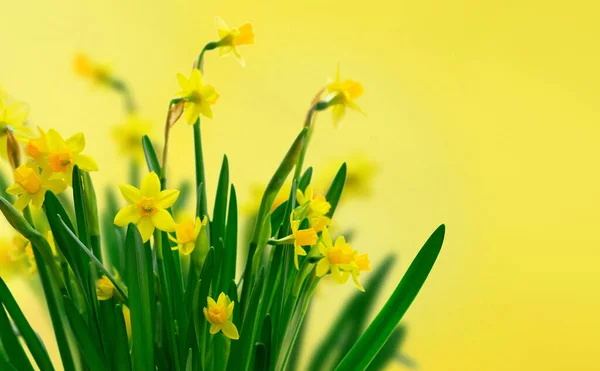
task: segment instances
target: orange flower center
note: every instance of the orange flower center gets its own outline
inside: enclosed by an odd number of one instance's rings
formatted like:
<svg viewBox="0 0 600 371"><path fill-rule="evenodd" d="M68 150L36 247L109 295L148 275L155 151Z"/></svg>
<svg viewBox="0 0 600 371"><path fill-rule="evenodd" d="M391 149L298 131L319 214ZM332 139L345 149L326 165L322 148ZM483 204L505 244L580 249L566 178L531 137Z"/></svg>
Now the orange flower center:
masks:
<svg viewBox="0 0 600 371"><path fill-rule="evenodd" d="M26 155L32 158L37 158L40 154L41 153L39 148L34 142L34 140L31 140L26 144L25 149Z"/></svg>
<svg viewBox="0 0 600 371"><path fill-rule="evenodd" d="M208 316L209 318L211 323L218 324L222 324L226 322L228 318L227 317L227 310L225 305L218 305L218 304L215 306L211 306L208 310Z"/></svg>
<svg viewBox="0 0 600 371"><path fill-rule="evenodd" d="M51 168L54 172L65 172L74 165L72 153L66 148L60 148L53 152L49 156L49 164Z"/></svg>
<svg viewBox="0 0 600 371"><path fill-rule="evenodd" d="M142 216L152 216L158 212L158 210L156 206L154 198L152 198L142 197L140 201L135 205L137 205Z"/></svg>
<svg viewBox="0 0 600 371"><path fill-rule="evenodd" d="M25 166L21 166L14 171L15 182L24 188L28 193L33 194L37 192L41 189L41 181L35 170L31 168Z"/></svg>

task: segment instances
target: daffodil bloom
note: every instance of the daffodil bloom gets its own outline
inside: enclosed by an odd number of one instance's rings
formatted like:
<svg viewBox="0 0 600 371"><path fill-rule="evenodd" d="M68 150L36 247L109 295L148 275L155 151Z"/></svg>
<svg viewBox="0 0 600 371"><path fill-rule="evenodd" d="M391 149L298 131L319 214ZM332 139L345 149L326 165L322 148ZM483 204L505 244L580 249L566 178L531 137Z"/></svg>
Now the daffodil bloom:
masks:
<svg viewBox="0 0 600 371"><path fill-rule="evenodd" d="M370 271L371 269L370 265L370 261L367 253L359 255L358 256L358 252L354 252L354 258L351 264L351 273L354 283L361 291L365 291L363 287L358 280L361 271Z"/></svg>
<svg viewBox="0 0 600 371"><path fill-rule="evenodd" d="M39 138L32 138L28 140L25 146L25 152L27 156L36 162L39 166L45 167L47 163L48 147L48 143L47 139L46 134L39 126L38 128Z"/></svg>
<svg viewBox="0 0 600 371"><path fill-rule="evenodd" d="M313 196L313 189L311 185L308 185L304 193L299 188L296 192L296 198L299 205L300 215L295 215L297 218L302 219L306 216L309 220L310 226L317 232L321 231L331 223L331 219L325 216L329 211L331 207L330 203L321 195Z"/></svg>
<svg viewBox="0 0 600 371"><path fill-rule="evenodd" d="M344 237L341 236L336 239L335 244L333 243L327 228L325 228L322 233L321 238L318 244L318 248L319 252L323 257L316 266L316 275L319 277L325 276L331 269L331 276L339 283L344 283L348 280L349 274L348 270L352 269L352 263L354 259L354 254L349 244L345 241Z"/></svg>
<svg viewBox="0 0 600 371"><path fill-rule="evenodd" d="M33 135L30 129L23 124L27 118L29 113L29 109L27 104L20 102L18 102L7 104L4 97L0 95L0 156L7 159L7 144L6 133L9 129L13 133L16 139L23 142Z"/></svg>
<svg viewBox="0 0 600 371"><path fill-rule="evenodd" d="M204 85L202 74L199 69L193 69L188 80L181 72L177 76L178 82L182 90L176 94L176 98L180 98L185 99L184 112L184 116L187 123L191 125L195 123L199 116L202 115L208 118L212 119L213 116L212 112L211 105L215 104L219 96L214 87L210 85Z"/></svg>
<svg viewBox="0 0 600 371"><path fill-rule="evenodd" d="M20 166L14 170L14 175L15 183L5 191L9 194L19 197L14 203L14 207L19 210L24 209L30 202L36 207L41 207L44 200L46 191L49 190L56 194L63 192L67 186L64 180L51 174L47 171L42 171L42 174L39 174L36 166L32 164L26 164Z"/></svg>
<svg viewBox="0 0 600 371"><path fill-rule="evenodd" d="M16 234L13 239L13 248L11 252L11 258L16 261L21 259L26 258L29 264L29 273L33 275L37 272L37 266L31 242L24 237L20 234ZM47 241L51 249L53 255L56 255L56 248L53 236L51 232L48 232L46 238Z"/></svg>
<svg viewBox="0 0 600 371"><path fill-rule="evenodd" d="M219 44L220 46L219 51L221 56L225 56L231 54L233 54L238 61L242 66L245 66L245 59L238 53L236 48L237 46L254 44L255 40L251 23L246 23L236 28L229 28L225 22L219 17L215 17L216 28L220 39Z"/></svg>
<svg viewBox="0 0 600 371"><path fill-rule="evenodd" d="M299 269L298 256L306 256L307 254L302 246L314 246L317 242L318 239L317 232L312 228L301 230L300 229L301 220L294 220L293 213L291 213L290 217L290 221L292 230L292 234L294 239L294 262L297 269Z"/></svg>
<svg viewBox="0 0 600 371"><path fill-rule="evenodd" d="M46 133L47 145L48 149L47 162L42 168L48 168L53 172L63 174L65 182L70 185L72 181L72 174L74 166L77 165L82 171L98 171L98 166L95 160L91 157L81 153L85 148L86 143L83 133L77 133L70 137L65 141L61 135L56 131L52 129Z"/></svg>
<svg viewBox="0 0 600 371"><path fill-rule="evenodd" d="M150 122L141 118L135 114L130 114L125 123L113 127L113 138L117 144L121 153L134 160L140 162L144 161L144 153L142 143L142 136L148 134L151 130L152 126Z"/></svg>
<svg viewBox="0 0 600 371"><path fill-rule="evenodd" d="M348 79L342 81L341 78L339 64L336 75L336 79L327 85L327 90L329 94L327 100L329 102L328 106L332 106L332 113L334 126L337 128L341 120L344 116L347 107L359 112L364 113L361 109L355 102L356 99L363 95L364 90L361 83Z"/></svg>
<svg viewBox="0 0 600 371"><path fill-rule="evenodd" d="M230 300L229 297L221 292L216 303L211 297L207 297L207 301L208 307L204 307L203 311L207 321L211 324L210 329L210 334L215 334L222 331L225 336L231 339L235 340L239 339L239 334L237 329L232 320L232 316L235 303Z"/></svg>
<svg viewBox="0 0 600 371"><path fill-rule="evenodd" d="M114 223L119 226L126 226L130 223L136 224L144 242L147 242L156 228L166 232L174 232L176 229L176 224L171 215L166 209L172 206L177 199L180 192L177 190L165 190L161 191L160 181L156 173L151 172L142 179L141 189L125 184L120 185L120 189L123 196L129 204L120 210L115 217Z"/></svg>
<svg viewBox="0 0 600 371"><path fill-rule="evenodd" d="M97 83L101 83L105 82L110 81L111 77L111 68L107 65L103 65L95 63L87 54L80 53L75 56L74 61L74 69L77 74L83 77L88 78Z"/></svg>
<svg viewBox="0 0 600 371"><path fill-rule="evenodd" d="M173 250L179 249L183 255L187 255L191 254L195 248L197 239L200 232L202 228L206 226L208 220L206 215L202 221L201 221L199 217L196 217L195 221L190 220L186 220L181 223L177 224L175 230L176 234L176 238L174 238L169 235L169 238L178 244Z"/></svg>
<svg viewBox="0 0 600 371"><path fill-rule="evenodd" d="M103 275L100 279L97 280L96 289L96 293L98 300L108 300L114 296L115 288L112 282L107 276Z"/></svg>

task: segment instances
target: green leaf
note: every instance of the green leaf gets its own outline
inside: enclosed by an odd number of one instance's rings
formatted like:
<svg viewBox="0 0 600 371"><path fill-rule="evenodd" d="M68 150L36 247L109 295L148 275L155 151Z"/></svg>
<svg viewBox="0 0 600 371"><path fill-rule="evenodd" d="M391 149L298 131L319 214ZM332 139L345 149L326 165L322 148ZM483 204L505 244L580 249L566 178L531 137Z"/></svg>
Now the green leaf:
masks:
<svg viewBox="0 0 600 371"><path fill-rule="evenodd" d="M9 361L19 369L24 371L29 370L33 371L34 370L19 340L15 334L11 323L7 315L2 301L0 299L0 339L5 351L9 358Z"/></svg>
<svg viewBox="0 0 600 371"><path fill-rule="evenodd" d="M265 345L262 343L258 342L255 346L255 361L254 370L268 370L268 352Z"/></svg>
<svg viewBox="0 0 600 371"><path fill-rule="evenodd" d="M229 168L227 156L224 156L220 173L214 206L213 216L211 226L211 246L217 246L220 239L225 239L225 229L226 215L229 181Z"/></svg>
<svg viewBox="0 0 600 371"><path fill-rule="evenodd" d="M83 188L82 180L79 169L76 164L73 169L72 178L73 196L77 226L77 235L82 239L84 244L89 246L90 244L88 227L87 220L87 214Z"/></svg>
<svg viewBox="0 0 600 371"><path fill-rule="evenodd" d="M7 200L0 197L0 209L12 227L20 233L32 243L36 264L37 264L46 300L53 326L63 365L66 371L71 371L75 370L72 354L64 325L64 314L58 289L64 287L64 282L53 257L50 246L46 240L38 231L33 228L20 212L15 209Z"/></svg>
<svg viewBox="0 0 600 371"><path fill-rule="evenodd" d="M114 337L115 341L114 348L115 349L114 356L115 360L114 364L116 365L118 371L130 371L131 367L129 351L129 344L122 305L116 304L114 311L116 325L114 331Z"/></svg>
<svg viewBox="0 0 600 371"><path fill-rule="evenodd" d="M339 371L348 370L365 370L376 356L390 336L417 295L428 276L442 247L445 233L445 227L442 223L433 233L421 249L413 261L402 279L385 305L367 329L335 369Z"/></svg>
<svg viewBox="0 0 600 371"><path fill-rule="evenodd" d="M338 205L344 186L346 178L347 172L347 166L345 162L339 170L336 175L328 191L326 196L326 200L330 203L331 207L327 215L328 217L332 217Z"/></svg>
<svg viewBox="0 0 600 371"><path fill-rule="evenodd" d="M244 308L247 307L246 301L251 289L252 280L253 266L253 261L262 255L262 250L256 250L260 240L264 233L263 228L270 228L270 221L269 217L271 208L278 193L283 185L289 174L296 164L305 140L307 130L305 127L298 135L293 143L268 184L262 198L257 217L245 266L243 279L244 281L241 298L241 304Z"/></svg>
<svg viewBox="0 0 600 371"><path fill-rule="evenodd" d="M129 290L129 298L131 322L132 339L134 339L132 346L132 354L133 360L132 365L134 370L147 371L154 370L154 358L152 308L154 304L154 293L152 281L150 283L152 264L149 247L143 243L137 227L133 224L129 224L127 232L126 242L127 256L127 269L128 273L127 282Z"/></svg>
<svg viewBox="0 0 600 371"><path fill-rule="evenodd" d="M161 170L160 164L154 147L150 139L146 134L142 138L142 144L145 156L146 161L150 172L154 172L160 176Z"/></svg>
<svg viewBox="0 0 600 371"><path fill-rule="evenodd" d="M111 246L104 251L107 253L108 265L118 271L122 277L126 277L125 260L125 253L124 244L125 236L124 229L115 225L114 222L114 218L119 210L117 200L114 192L112 188L106 188L106 206L102 215L102 236L105 246Z"/></svg>
<svg viewBox="0 0 600 371"><path fill-rule="evenodd" d="M235 279L236 273L237 251L238 229L238 221L237 198L235 188L232 184L231 187L225 237L225 250L223 262L223 267L221 272L220 285L222 292L226 292L229 287L231 281Z"/></svg>
<svg viewBox="0 0 600 371"><path fill-rule="evenodd" d="M14 200L14 196L10 195L6 192L6 190L9 186L4 175L4 172L0 171L0 197L1 197L7 200L12 203Z"/></svg>
<svg viewBox="0 0 600 371"><path fill-rule="evenodd" d="M395 259L393 255L385 258L383 264L378 267L365 284L366 292L357 292L345 305L342 311L336 316L337 320L329 329L320 344L315 348L315 352L311 358L308 369L317 371L320 370L329 370L333 368L335 364L339 364L341 360L359 338L365 328L366 321L373 306L374 305L393 264Z"/></svg>
<svg viewBox="0 0 600 371"><path fill-rule="evenodd" d="M240 339L234 344L240 346L236 350L241 350L241 354L237 351L233 352L233 354L240 354L241 365L240 370L250 370L254 360L254 348L255 340L258 335L258 328L262 321L262 318L258 318L257 314L261 313L261 307L263 302L259 300L262 296L264 280L264 267L261 267L251 294L247 309L244 313L240 335Z"/></svg>
<svg viewBox="0 0 600 371"><path fill-rule="evenodd" d="M312 167L308 167L300 179L298 183L298 189L302 190L303 193L307 187L310 183L312 178L313 173L313 169Z"/></svg>
<svg viewBox="0 0 600 371"><path fill-rule="evenodd" d="M7 361L0 359L0 368L1 370L10 371L18 371L17 368Z"/></svg>
<svg viewBox="0 0 600 371"><path fill-rule="evenodd" d="M54 370L52 363L44 345L33 329L30 325L13 296L2 278L0 278L0 305L3 304L29 349L32 356L41 371Z"/></svg>
<svg viewBox="0 0 600 371"><path fill-rule="evenodd" d="M207 299L209 295L209 291L213 274L214 260L214 249L210 248L207 255L200 275L200 279L197 284L194 293L193 306L192 308L194 325L196 336L197 345L201 352L200 359L204 367L205 357L205 353L204 355L206 340L206 320L203 313L203 309L207 304Z"/></svg>
<svg viewBox="0 0 600 371"><path fill-rule="evenodd" d="M378 354L368 367L367 370L374 371L383 370L395 357L399 355L401 345L405 338L406 334L406 329L402 326L398 326L394 331Z"/></svg>
<svg viewBox="0 0 600 371"><path fill-rule="evenodd" d="M125 288L121 285L120 281L116 279L102 263L96 258L91 250L82 243L60 216L58 216L59 221L61 222L60 226L72 243L78 246L90 259L95 265L114 285L125 304L128 305L128 296Z"/></svg>
<svg viewBox="0 0 600 371"><path fill-rule="evenodd" d="M100 338L93 336L85 321L73 304L69 298L65 297L64 302L65 311L73 332L83 356L83 358L91 371L103 371L108 369L101 349Z"/></svg>

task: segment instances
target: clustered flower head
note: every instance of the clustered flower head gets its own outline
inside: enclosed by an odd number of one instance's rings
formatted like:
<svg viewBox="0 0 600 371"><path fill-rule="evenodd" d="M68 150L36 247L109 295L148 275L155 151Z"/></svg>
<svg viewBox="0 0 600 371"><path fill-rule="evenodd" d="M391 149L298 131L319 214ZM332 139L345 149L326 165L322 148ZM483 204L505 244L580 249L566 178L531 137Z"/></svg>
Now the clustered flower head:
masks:
<svg viewBox="0 0 600 371"><path fill-rule="evenodd" d="M342 236L337 237L334 244L330 235L329 228L331 220L327 215L331 208L330 203L321 195L314 195L312 187L308 185L304 193L298 189L296 197L298 205L290 214L292 233L291 238L286 238L282 241L293 239L294 247L294 262L297 269L299 269L298 257L308 255L303 246L311 247L311 256L316 255L319 260L315 272L318 277L322 277L330 273L336 282L344 284L351 275L355 284L361 291L365 290L358 280L361 271L370 271L370 262L367 254L359 255L357 251L352 249ZM300 228L303 224L306 228Z"/></svg>
<svg viewBox="0 0 600 371"><path fill-rule="evenodd" d="M15 166L13 173L15 183L8 188L5 192L18 197L14 204L15 208L21 210L31 204L38 208L42 206L45 197L45 193L49 190L56 194L63 192L72 182L72 175L75 164L83 171L95 171L99 169L95 160L91 157L82 153L85 148L85 139L83 133L77 133L66 140L55 130L51 129L47 133L38 127L38 138L31 135L19 138L20 141L25 143L24 151L27 157L27 162L19 166ZM10 121L14 124L17 121ZM9 128L5 130L13 130Z"/></svg>

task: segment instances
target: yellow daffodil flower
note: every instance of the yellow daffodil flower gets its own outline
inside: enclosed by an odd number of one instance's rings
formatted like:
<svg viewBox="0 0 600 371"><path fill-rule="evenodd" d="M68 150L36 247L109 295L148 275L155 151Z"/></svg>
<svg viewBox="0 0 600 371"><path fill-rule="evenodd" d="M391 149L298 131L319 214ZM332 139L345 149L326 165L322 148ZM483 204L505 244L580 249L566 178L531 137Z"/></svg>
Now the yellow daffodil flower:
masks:
<svg viewBox="0 0 600 371"><path fill-rule="evenodd" d="M41 175L39 174L36 166L32 164L26 164L20 166L14 170L14 175L15 183L5 191L12 195L18 196L18 198L14 203L14 207L19 210L24 209L30 202L36 207L41 207L44 200L46 191L49 190L56 194L63 192L67 186L64 180L51 174L47 171L43 171Z"/></svg>
<svg viewBox="0 0 600 371"><path fill-rule="evenodd" d="M99 64L95 62L87 55L83 53L80 53L75 56L74 61L74 69L77 74L85 78L88 78L97 83L103 83L109 81L111 78L111 70L110 66L106 65Z"/></svg>
<svg viewBox="0 0 600 371"><path fill-rule="evenodd" d="M293 213L291 213L290 217L290 221L292 230L292 234L294 239L294 262L297 269L299 269L298 256L306 256L307 254L302 246L314 246L317 242L318 239L317 232L312 228L301 230L300 229L301 220L294 220Z"/></svg>
<svg viewBox="0 0 600 371"><path fill-rule="evenodd" d="M160 181L156 173L151 172L142 179L141 189L125 184L120 185L120 189L123 196L130 204L121 209L115 217L114 223L119 226L126 226L130 223L136 224L144 242L147 242L156 228L166 232L174 232L176 229L176 224L171 215L166 209L172 206L177 199L180 192L177 190L165 190L161 191Z"/></svg>
<svg viewBox="0 0 600 371"><path fill-rule="evenodd" d="M91 157L81 153L85 148L86 143L83 133L77 133L70 137L65 141L61 135L56 131L52 129L47 132L46 136L48 150L47 163L42 165L40 164L42 168L50 169L52 172L62 174L66 183L71 185L73 168L76 164L82 171L98 171L98 166L95 160Z"/></svg>
<svg viewBox="0 0 600 371"><path fill-rule="evenodd" d="M339 123L344 116L347 107L364 114L362 110L355 102L356 99L363 95L364 90L361 83L348 79L342 81L341 78L339 64L336 75L336 79L328 84L327 86L329 106L332 106L332 113L334 126L339 128Z"/></svg>
<svg viewBox="0 0 600 371"><path fill-rule="evenodd" d="M142 119L136 114L130 114L125 123L113 127L113 138L117 144L121 153L139 162L144 162L144 153L142 143L142 136L148 134L151 130L152 126L150 121Z"/></svg>
<svg viewBox="0 0 600 371"><path fill-rule="evenodd" d="M318 244L318 248L319 252L323 257L316 266L316 275L319 277L325 276L331 269L331 274L337 283L345 283L349 276L348 272L352 267L351 263L354 261L354 255L352 249L342 236L338 237L333 245L329 232L327 228L325 228L322 233L321 238Z"/></svg>
<svg viewBox="0 0 600 371"><path fill-rule="evenodd" d="M28 140L25 146L25 152L27 156L33 160L39 165L43 167L47 166L48 144L46 134L39 126L38 128L39 138L32 138Z"/></svg>
<svg viewBox="0 0 600 371"><path fill-rule="evenodd" d="M196 217L195 221L190 220L186 220L181 223L177 224L175 230L176 234L176 238L174 238L169 235L169 238L178 244L173 250L179 249L183 255L188 255L192 253L195 248L197 239L200 232L202 228L206 226L208 220L206 215L202 221L201 221L199 217Z"/></svg>
<svg viewBox="0 0 600 371"><path fill-rule="evenodd" d="M103 275L99 280L98 278L96 288L96 293L98 300L108 300L114 296L115 287L112 282L107 276Z"/></svg>
<svg viewBox="0 0 600 371"><path fill-rule="evenodd" d="M26 258L28 262L29 266L29 274L33 275L33 274L37 273L37 266L31 242L24 237L20 234L16 234L13 239L11 254L11 258L16 261ZM51 232L49 231L46 236L46 239L51 249L53 255L56 255L56 248L53 236Z"/></svg>
<svg viewBox="0 0 600 371"><path fill-rule="evenodd" d="M215 334L222 331L225 336L231 339L235 340L239 339L239 334L237 329L232 320L232 316L235 303L230 300L229 297L222 292L219 296L216 303L211 297L207 297L207 301L208 307L204 307L203 311L207 321L211 324L210 330L210 334Z"/></svg>
<svg viewBox="0 0 600 371"><path fill-rule="evenodd" d="M317 232L321 231L331 223L331 219L325 216L329 211L331 207L330 203L321 195L313 196L313 189L311 185L308 185L304 193L299 188L296 192L296 198L299 205L298 209L302 215L295 217L302 219L305 215L309 220L309 225Z"/></svg>
<svg viewBox="0 0 600 371"><path fill-rule="evenodd" d="M7 158L7 141L6 134L7 130L10 130L18 141L25 141L32 136L32 131L23 124L27 118L29 113L29 109L27 104L20 102L18 102L7 104L5 97L0 96L0 156L3 158Z"/></svg>
<svg viewBox="0 0 600 371"><path fill-rule="evenodd" d="M208 118L212 119L213 115L212 112L211 105L215 104L219 96L214 87L210 85L203 85L203 80L202 73L197 69L193 69L188 80L181 72L177 76L178 82L182 90L176 94L176 98L181 98L185 99L184 112L184 116L187 123L191 125L195 123L199 116L202 115Z"/></svg>
<svg viewBox="0 0 600 371"><path fill-rule="evenodd" d="M358 256L358 252L354 252L354 258L351 264L351 273L354 283L361 291L365 291L363 287L358 280L361 271L370 271L371 269L370 265L370 261L367 253L359 255Z"/></svg>
<svg viewBox="0 0 600 371"><path fill-rule="evenodd" d="M249 45L256 43L251 23L246 23L236 28L229 28L225 22L219 17L215 17L216 28L220 39L219 43L220 45L219 51L221 56L227 56L225 55L233 54L240 64L244 67L245 65L245 60L237 51L236 46Z"/></svg>

